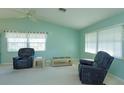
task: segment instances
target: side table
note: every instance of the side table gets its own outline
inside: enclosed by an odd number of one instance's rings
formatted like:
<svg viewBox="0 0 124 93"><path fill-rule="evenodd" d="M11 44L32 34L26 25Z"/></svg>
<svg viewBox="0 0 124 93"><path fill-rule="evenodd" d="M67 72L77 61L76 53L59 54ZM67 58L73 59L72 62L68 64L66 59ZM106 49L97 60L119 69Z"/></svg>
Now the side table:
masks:
<svg viewBox="0 0 124 93"><path fill-rule="evenodd" d="M36 57L34 60L33 68L34 67L39 67L43 68L44 66L44 59L41 57Z"/></svg>

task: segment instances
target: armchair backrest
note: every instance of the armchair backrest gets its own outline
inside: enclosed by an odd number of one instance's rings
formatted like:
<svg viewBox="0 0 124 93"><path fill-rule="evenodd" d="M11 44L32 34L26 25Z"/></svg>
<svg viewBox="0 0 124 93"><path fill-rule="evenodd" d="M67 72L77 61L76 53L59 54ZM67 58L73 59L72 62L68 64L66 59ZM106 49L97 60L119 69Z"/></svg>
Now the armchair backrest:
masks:
<svg viewBox="0 0 124 93"><path fill-rule="evenodd" d="M34 49L32 48L21 48L20 50L19 48L18 55L20 57L25 57L34 56Z"/></svg>
<svg viewBox="0 0 124 93"><path fill-rule="evenodd" d="M95 61L97 66L102 68L106 70L108 70L111 64L114 59L115 58L111 56L107 53L103 51L99 51L95 57L94 59L94 63Z"/></svg>

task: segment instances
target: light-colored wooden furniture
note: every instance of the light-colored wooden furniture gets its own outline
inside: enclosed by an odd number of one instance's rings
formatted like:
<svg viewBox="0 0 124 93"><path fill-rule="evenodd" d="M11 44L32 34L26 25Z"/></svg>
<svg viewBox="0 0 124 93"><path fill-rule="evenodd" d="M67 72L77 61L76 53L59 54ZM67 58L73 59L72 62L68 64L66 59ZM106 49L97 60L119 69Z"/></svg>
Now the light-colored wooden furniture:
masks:
<svg viewBox="0 0 124 93"><path fill-rule="evenodd" d="M52 60L52 66L71 66L72 65L72 61L70 57L54 57Z"/></svg>
<svg viewBox="0 0 124 93"><path fill-rule="evenodd" d="M34 60L33 68L34 67L40 67L40 68L44 67L45 63L43 58L41 57L36 57Z"/></svg>

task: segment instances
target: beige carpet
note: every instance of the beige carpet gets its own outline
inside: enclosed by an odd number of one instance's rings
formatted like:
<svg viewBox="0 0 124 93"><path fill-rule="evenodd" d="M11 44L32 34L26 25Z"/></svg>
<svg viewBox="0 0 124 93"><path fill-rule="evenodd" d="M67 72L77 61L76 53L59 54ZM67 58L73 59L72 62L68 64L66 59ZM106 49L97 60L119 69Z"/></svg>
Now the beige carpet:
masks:
<svg viewBox="0 0 124 93"><path fill-rule="evenodd" d="M81 82L79 81L77 66L74 65L72 66L54 67L50 67L38 68L25 69L17 70L13 70L12 65L8 65L10 66L0 66L0 84L3 85L81 85Z"/></svg>
<svg viewBox="0 0 124 93"><path fill-rule="evenodd" d="M0 65L0 85L82 85L79 79L77 66L76 64L72 66L55 67L51 67L49 66L41 68L22 69L18 70L13 70L12 65ZM111 75L113 74L108 73L104 81L105 84L110 85L124 85L124 80L118 78L118 77Z"/></svg>

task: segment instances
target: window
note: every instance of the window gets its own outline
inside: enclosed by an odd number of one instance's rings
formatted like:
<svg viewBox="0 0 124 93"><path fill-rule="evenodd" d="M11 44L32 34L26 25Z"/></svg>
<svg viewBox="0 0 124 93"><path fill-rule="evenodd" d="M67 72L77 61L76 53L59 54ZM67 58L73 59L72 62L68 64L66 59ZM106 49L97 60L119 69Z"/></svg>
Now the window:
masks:
<svg viewBox="0 0 124 93"><path fill-rule="evenodd" d="M34 35L34 33L30 33L28 37L30 37L28 39L29 43L29 47L33 48L37 51L44 51L45 50L46 40L46 35L40 33L40 34L35 33Z"/></svg>
<svg viewBox="0 0 124 93"><path fill-rule="evenodd" d="M112 55L119 58L122 57L122 27L115 27L113 28L101 31L98 32L98 51L102 50L107 52Z"/></svg>
<svg viewBox="0 0 124 93"><path fill-rule="evenodd" d="M21 48L26 48L27 47L36 49L34 50L36 51L45 51L46 39L46 33L26 33L12 32L6 32L7 44L8 51L17 51Z"/></svg>
<svg viewBox="0 0 124 93"><path fill-rule="evenodd" d="M18 51L18 49L22 48L27 47L27 42L26 33L10 32L6 32L7 44L8 51Z"/></svg>
<svg viewBox="0 0 124 93"><path fill-rule="evenodd" d="M97 38L95 37L97 37L97 33L95 32L91 32L93 33L87 33L85 36L85 52L96 53L96 42Z"/></svg>
<svg viewBox="0 0 124 93"><path fill-rule="evenodd" d="M123 32L122 26L117 26L119 27L115 27L108 29L95 32L87 33L85 35L85 52L94 53L98 52L99 51L105 51L109 53L111 55L115 57L120 58L122 57L122 30Z"/></svg>
<svg viewBox="0 0 124 93"><path fill-rule="evenodd" d="M17 51L21 48L27 47L27 43L26 45L27 41L27 39L25 38L7 38L8 44L7 42L8 46L8 51Z"/></svg>

